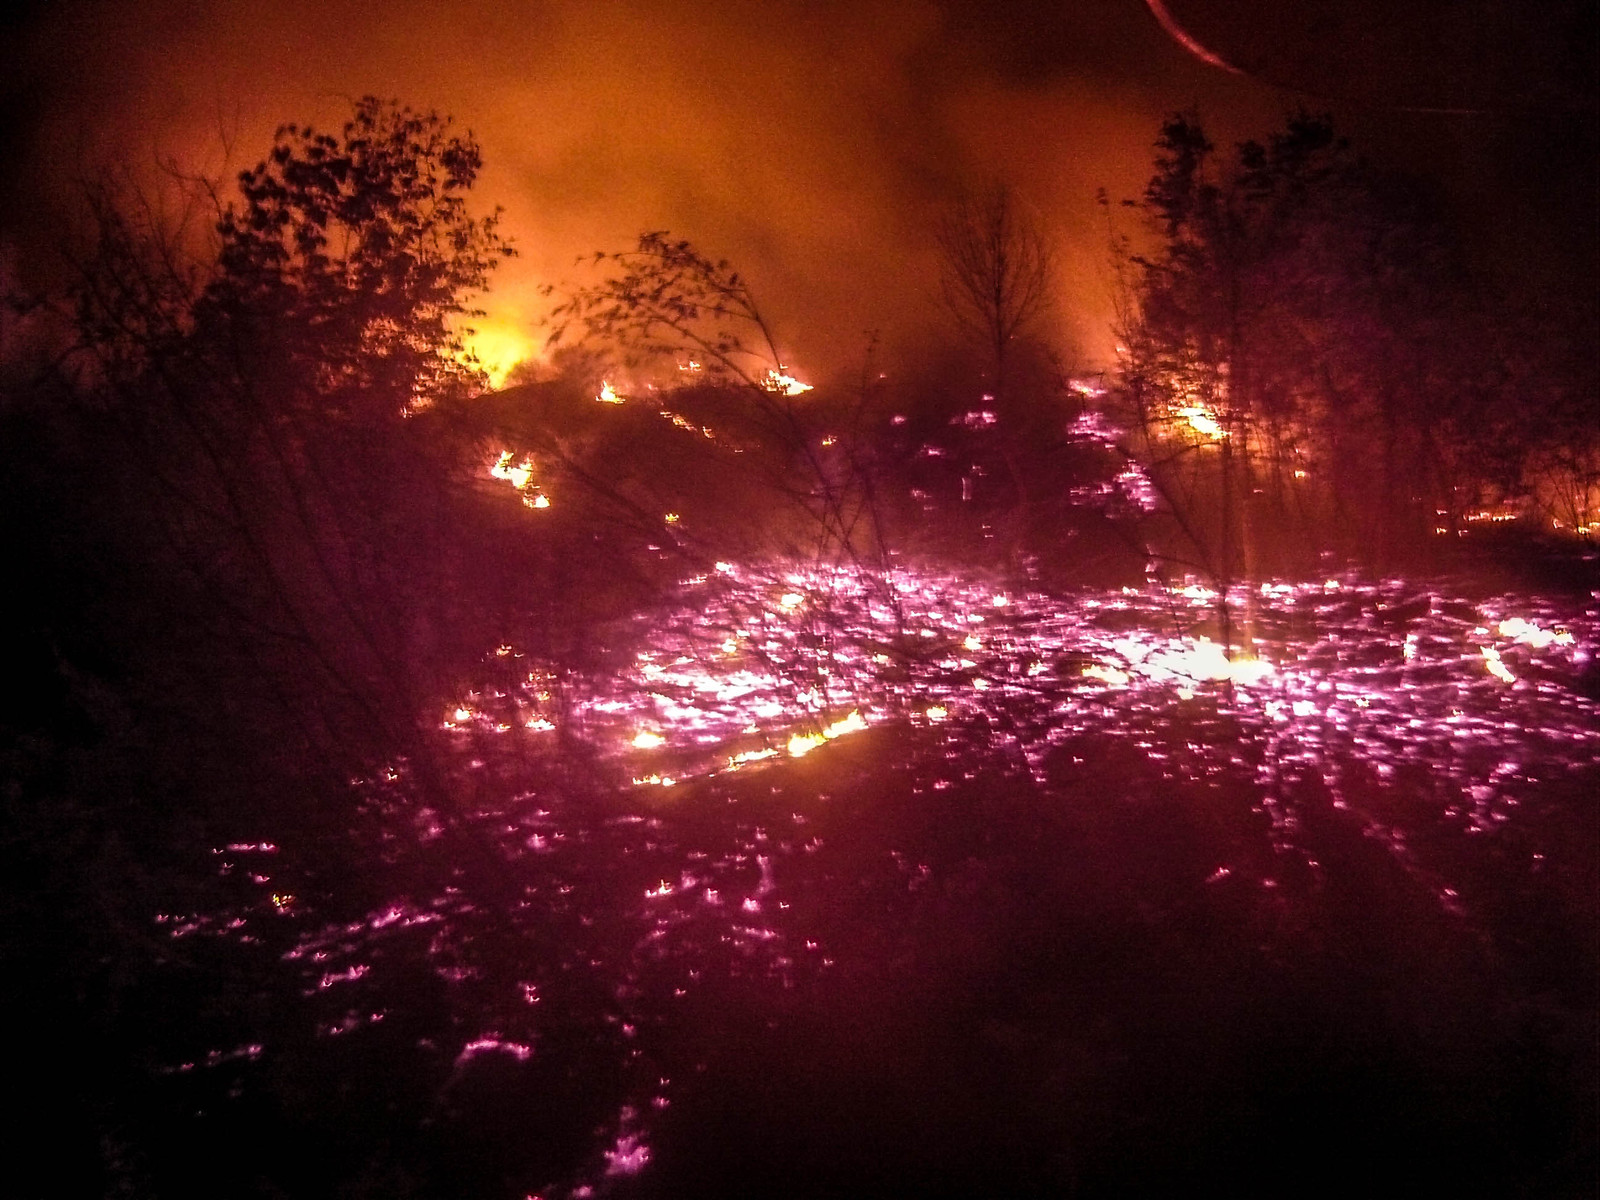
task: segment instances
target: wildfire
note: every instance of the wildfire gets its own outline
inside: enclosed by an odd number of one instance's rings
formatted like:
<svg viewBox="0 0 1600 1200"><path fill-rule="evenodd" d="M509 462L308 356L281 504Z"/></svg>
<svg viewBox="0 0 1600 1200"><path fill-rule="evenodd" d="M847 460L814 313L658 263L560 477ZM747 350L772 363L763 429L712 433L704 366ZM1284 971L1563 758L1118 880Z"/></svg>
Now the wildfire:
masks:
<svg viewBox="0 0 1600 1200"><path fill-rule="evenodd" d="M521 464L514 465L514 453L508 450L501 453L496 461L490 468L489 473L491 477L509 482L519 490L528 486L532 476L532 458L525 459Z"/></svg>
<svg viewBox="0 0 1600 1200"><path fill-rule="evenodd" d="M1529 645L1536 649L1544 649L1552 644L1571 645L1575 641L1573 636L1568 630L1546 630L1534 623L1521 618L1510 618L1499 622L1498 631L1501 636L1511 638L1516 642Z"/></svg>
<svg viewBox="0 0 1600 1200"><path fill-rule="evenodd" d="M512 370L531 356L534 346L520 329L509 324L490 322L467 329L463 333L460 357L465 364L481 369L488 377L490 386L495 389L501 388Z"/></svg>
<svg viewBox="0 0 1600 1200"><path fill-rule="evenodd" d="M1243 687L1255 686L1276 672L1271 662L1252 657L1230 657L1224 647L1205 638L1183 639L1172 645L1153 649L1129 639L1119 639L1115 647L1126 660L1131 670L1091 663L1082 674L1113 686L1126 686L1133 672L1155 683L1169 682L1179 685L1180 693L1187 690L1184 684L1204 682L1228 682Z"/></svg>
<svg viewBox="0 0 1600 1200"><path fill-rule="evenodd" d="M1481 652L1486 668L1492 675L1506 683L1512 683L1516 682L1516 677L1504 664L1497 650L1492 647L1483 647Z"/></svg>
<svg viewBox="0 0 1600 1200"><path fill-rule="evenodd" d="M813 390L813 385L805 383L779 369L768 369L761 386L766 390L787 396L796 396Z"/></svg>
<svg viewBox="0 0 1600 1200"><path fill-rule="evenodd" d="M1210 441L1220 441L1229 435L1218 421L1215 415L1205 408L1197 405L1186 405L1177 409L1177 415L1183 418L1194 431Z"/></svg>
<svg viewBox="0 0 1600 1200"><path fill-rule="evenodd" d="M625 402L626 398L615 391L613 385L608 381L603 381L600 390L595 398L597 402L612 404L620 404Z"/></svg>
<svg viewBox="0 0 1600 1200"><path fill-rule="evenodd" d="M502 451L488 471L490 477L508 482L522 495L522 502L528 507L542 509L550 507L550 501L532 482L534 459L527 457L516 463L514 451Z"/></svg>
<svg viewBox="0 0 1600 1200"><path fill-rule="evenodd" d="M850 714L814 733L795 733L789 740L787 748L791 757L802 757L817 747L846 733L867 729L867 723L858 710L853 710Z"/></svg>

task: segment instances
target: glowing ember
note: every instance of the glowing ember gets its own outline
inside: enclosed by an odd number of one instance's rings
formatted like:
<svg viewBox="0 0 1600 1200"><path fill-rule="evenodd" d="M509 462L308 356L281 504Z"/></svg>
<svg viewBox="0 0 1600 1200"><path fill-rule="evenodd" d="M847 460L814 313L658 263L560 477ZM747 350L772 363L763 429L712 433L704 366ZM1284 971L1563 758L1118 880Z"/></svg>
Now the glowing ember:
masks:
<svg viewBox="0 0 1600 1200"><path fill-rule="evenodd" d="M1592 772L1600 762L1600 710L1575 684L1600 621L1578 605L1525 597L1470 600L1400 580L1157 585L1060 596L996 590L998 581L910 568L873 576L803 564L720 563L682 583L674 604L631 626L613 674L556 678L523 646L486 649L484 676L440 706L462 772L480 778L481 829L507 846L506 874L520 889L508 910L477 913L454 888L352 919L331 919L290 896L287 882L251 883L247 907L218 914L161 914L169 938L297 936L282 960L298 970L324 1036L353 1038L382 1019L383 976L401 962L428 961L468 1017L439 1051L464 1068L481 1054L537 1068L553 1030L595 1029L596 1078L618 1079L613 1120L589 1125L588 1168L541 1195L611 1194L621 1175L657 1169L648 1152L652 1118L669 1104L662 1046L672 1046L681 1002L709 979L823 987L841 947L817 913L838 895L897 917L938 904L937 930L983 903L970 886L985 851L971 829L862 856L863 828L891 824L875 803L883 777L906 781L907 798L952 788L965 805L988 789L996 763L1025 805L1116 808L1125 769L1149 795L1189 796L1228 834L1192 858L1173 859L1172 897L1229 892L1228 906L1266 905L1250 936L1268 938L1341 867L1325 853L1329 828L1414 882L1417 895L1476 926L1486 918L1472 879L1485 854L1521 858L1522 885L1543 878L1539 823L1524 820L1543 778ZM407 814L394 841L437 839L442 821L419 809L402 763L357 787L363 801ZM473 920L541 930L531 962L496 980L496 960L511 938L483 953ZM569 796L560 779L549 713L596 768ZM1257 658L1227 647L1216 610L1225 601L1249 617ZM831 740L866 728L872 712L873 754L806 757ZM218 855L230 867L269 851L243 834ZM476 1008L495 985L506 1001L488 1020ZM287 853L273 846L271 873L285 877ZM1060 847L1026 842L1020 853L1054 854ZM945 862L929 846L946 840L956 848Z"/></svg>

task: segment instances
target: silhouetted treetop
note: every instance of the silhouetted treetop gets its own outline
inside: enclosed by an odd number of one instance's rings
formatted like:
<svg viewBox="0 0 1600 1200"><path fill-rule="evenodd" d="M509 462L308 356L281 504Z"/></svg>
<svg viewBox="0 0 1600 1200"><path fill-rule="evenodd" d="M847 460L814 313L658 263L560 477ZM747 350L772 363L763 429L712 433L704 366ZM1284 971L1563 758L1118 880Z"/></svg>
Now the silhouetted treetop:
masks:
<svg viewBox="0 0 1600 1200"><path fill-rule="evenodd" d="M398 391L410 409L484 386L485 379L465 351L458 319L481 314L471 299L484 289L495 264L515 252L499 231L499 212L476 219L467 211L466 198L481 166L481 149L471 134L453 134L450 119L369 97L362 98L338 137L293 124L280 127L270 156L238 177L241 200L225 207L218 224L221 245L216 276L198 305L199 322L226 325L238 343L267 343L294 363L298 383L312 385L331 406L353 402L357 393Z"/></svg>

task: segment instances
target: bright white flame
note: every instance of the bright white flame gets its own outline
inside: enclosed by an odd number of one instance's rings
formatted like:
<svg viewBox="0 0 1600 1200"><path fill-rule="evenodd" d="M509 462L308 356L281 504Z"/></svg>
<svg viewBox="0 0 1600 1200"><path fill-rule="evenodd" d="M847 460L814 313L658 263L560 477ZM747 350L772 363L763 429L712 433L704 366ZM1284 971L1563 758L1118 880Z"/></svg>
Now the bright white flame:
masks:
<svg viewBox="0 0 1600 1200"><path fill-rule="evenodd" d="M527 458L520 464L514 464L514 452L508 450L502 452L495 463L490 468L489 473L491 477L507 481L519 490L525 488L531 480L533 462L531 457Z"/></svg>
<svg viewBox="0 0 1600 1200"><path fill-rule="evenodd" d="M1195 681L1227 681L1247 687L1260 682L1275 671L1273 664L1262 659L1243 657L1230 659L1224 647L1205 638L1152 653L1125 639L1118 644L1139 672L1157 682L1174 679L1185 679Z"/></svg>
<svg viewBox="0 0 1600 1200"><path fill-rule="evenodd" d="M779 369L769 369L762 382L762 387L766 390L788 396L795 396L813 390L813 385L805 383Z"/></svg>
<svg viewBox="0 0 1600 1200"><path fill-rule="evenodd" d="M1214 414L1202 407L1194 405L1180 407L1177 411L1178 415L1184 418L1191 428L1206 438L1218 442L1227 436L1227 432L1217 420Z"/></svg>
<svg viewBox="0 0 1600 1200"><path fill-rule="evenodd" d="M1492 675L1506 683L1512 683L1516 681L1516 677L1503 663L1497 650L1492 647L1483 647L1481 652L1487 669Z"/></svg>
<svg viewBox="0 0 1600 1200"><path fill-rule="evenodd" d="M636 749L655 749L665 744L667 739L659 733L649 730L642 730L636 734L631 743Z"/></svg>
<svg viewBox="0 0 1600 1200"><path fill-rule="evenodd" d="M1550 644L1571 645L1574 640L1573 635L1567 630L1546 630L1522 618L1510 618L1499 622L1498 631L1501 636L1511 638L1516 642L1529 645L1535 649L1546 649Z"/></svg>
<svg viewBox="0 0 1600 1200"><path fill-rule="evenodd" d="M595 398L599 403L618 404L624 403L626 398L616 392L609 381L602 381L601 389Z"/></svg>

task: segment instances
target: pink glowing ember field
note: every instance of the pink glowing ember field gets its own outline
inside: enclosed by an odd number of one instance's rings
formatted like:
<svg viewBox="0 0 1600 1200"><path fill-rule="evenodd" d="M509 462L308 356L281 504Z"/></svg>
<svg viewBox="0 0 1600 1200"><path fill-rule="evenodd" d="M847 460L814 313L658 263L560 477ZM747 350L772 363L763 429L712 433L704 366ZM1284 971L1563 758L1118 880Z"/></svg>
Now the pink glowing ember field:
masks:
<svg viewBox="0 0 1600 1200"><path fill-rule="evenodd" d="M395 900L362 916L331 920L297 883L293 846L232 844L217 857L242 884L236 911L160 917L172 938L219 937L277 957L329 1046L364 1038L419 1055L445 1108L520 1071L572 1109L573 1152L519 1160L532 1194L559 1198L610 1194L651 1173L657 1129L708 1054L687 1031L736 1005L810 1003L872 970L861 957L927 918L926 904L983 906L989 794L1114 825L1174 796L1209 832L1128 905L1165 911L1225 894L1233 910L1270 915L1268 941L1344 884L1323 848L1348 842L1387 863L1440 920L1490 937L1496 889L1521 887L1562 854L1530 814L1600 769L1600 720L1582 685L1600 630L1593 609L1524 597L1461 598L1402 580L1267 584L1231 597L1236 637L1250 642L1230 659L1217 644L1216 595L1202 585L1052 597L949 574L718 567L684 583L678 608L638 620L613 646L621 668L606 678L561 678L508 645L486 659L482 679L437 714L474 816L501 859L502 902L468 886L395 885ZM439 817L409 800L407 766L355 784L396 871L441 838ZM252 1070L276 1052L268 1038L174 1065L178 1071ZM419 987L449 1019L416 1029ZM940 813L937 831L883 812ZM952 796L971 806L972 824L951 813ZM1144 865L1107 878L1149 879ZM1004 892L1026 908L1026 886Z"/></svg>

